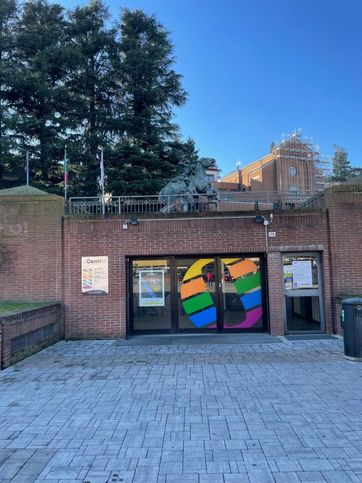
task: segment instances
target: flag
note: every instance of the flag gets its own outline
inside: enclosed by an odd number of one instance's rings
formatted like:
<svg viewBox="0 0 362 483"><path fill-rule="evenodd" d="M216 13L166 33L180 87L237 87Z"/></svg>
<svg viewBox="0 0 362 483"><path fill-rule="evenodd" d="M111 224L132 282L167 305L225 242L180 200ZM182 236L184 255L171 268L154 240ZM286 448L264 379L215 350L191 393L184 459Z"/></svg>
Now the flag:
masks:
<svg viewBox="0 0 362 483"><path fill-rule="evenodd" d="M99 181L102 194L104 193L104 163L103 154L103 150L102 148L100 159L100 181Z"/></svg>

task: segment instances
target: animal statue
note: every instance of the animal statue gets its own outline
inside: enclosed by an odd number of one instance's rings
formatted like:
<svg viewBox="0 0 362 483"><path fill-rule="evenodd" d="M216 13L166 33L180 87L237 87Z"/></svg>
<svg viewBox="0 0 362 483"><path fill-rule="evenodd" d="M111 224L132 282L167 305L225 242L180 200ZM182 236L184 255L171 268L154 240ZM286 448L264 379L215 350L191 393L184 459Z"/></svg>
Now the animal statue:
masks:
<svg viewBox="0 0 362 483"><path fill-rule="evenodd" d="M193 211L196 203L203 201L216 203L216 191L207 177L206 172L206 168L215 167L216 161L212 158L200 158L199 160L186 162L180 174L171 179L160 192L158 200L165 205L161 210L162 212L183 211L181 212Z"/></svg>

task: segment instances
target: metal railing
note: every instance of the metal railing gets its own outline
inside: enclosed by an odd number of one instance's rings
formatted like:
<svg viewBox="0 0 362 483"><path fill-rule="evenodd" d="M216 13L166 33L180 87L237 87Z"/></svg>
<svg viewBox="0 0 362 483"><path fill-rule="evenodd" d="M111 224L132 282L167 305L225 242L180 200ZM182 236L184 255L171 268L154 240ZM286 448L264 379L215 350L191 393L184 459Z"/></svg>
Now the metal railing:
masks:
<svg viewBox="0 0 362 483"><path fill-rule="evenodd" d="M11 339L10 344L10 355L13 356L21 352L33 347L38 344L45 343L49 338L54 336L58 333L59 329L58 323L53 323L34 330L26 333Z"/></svg>
<svg viewBox="0 0 362 483"><path fill-rule="evenodd" d="M114 214L125 215L182 213L205 212L252 211L256 210L265 211L274 211L283 209L316 208L321 207L321 201L322 193L306 193L300 194L288 192L227 192L214 195L184 195L162 196L155 195L135 196L116 196L106 195L102 200L102 197L70 197L68 207L69 215L103 215Z"/></svg>

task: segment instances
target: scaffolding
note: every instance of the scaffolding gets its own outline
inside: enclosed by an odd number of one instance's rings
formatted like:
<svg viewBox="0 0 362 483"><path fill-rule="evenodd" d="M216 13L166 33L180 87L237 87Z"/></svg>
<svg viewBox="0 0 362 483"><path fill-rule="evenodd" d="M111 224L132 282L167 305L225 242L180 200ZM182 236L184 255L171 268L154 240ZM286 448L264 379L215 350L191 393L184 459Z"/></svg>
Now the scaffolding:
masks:
<svg viewBox="0 0 362 483"><path fill-rule="evenodd" d="M278 164L278 190L284 192L294 192L295 194L316 193L323 191L328 184L331 170L331 161L325 156L321 156L318 145L314 144L312 138L302 137L302 130L298 129L289 134L282 134L281 139L277 141L272 149L275 158L281 160Z"/></svg>

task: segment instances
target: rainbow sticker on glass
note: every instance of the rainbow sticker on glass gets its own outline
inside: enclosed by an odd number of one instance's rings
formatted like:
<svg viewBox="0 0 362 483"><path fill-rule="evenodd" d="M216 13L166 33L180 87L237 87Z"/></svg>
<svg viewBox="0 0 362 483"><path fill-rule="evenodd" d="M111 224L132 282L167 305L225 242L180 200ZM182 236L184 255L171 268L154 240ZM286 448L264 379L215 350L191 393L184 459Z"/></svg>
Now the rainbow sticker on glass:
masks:
<svg viewBox="0 0 362 483"><path fill-rule="evenodd" d="M240 321L234 324L225 324L224 328L250 328L262 319L262 306L261 283L260 273L257 265L250 259L230 258L221 259L232 281L235 292L239 297L243 310L240 314ZM181 298L183 309L190 320L196 328L216 328L217 315L214 297L207 289L207 273L204 280L203 272L209 264L214 263L214 259L199 259L189 267L182 280L181 291Z"/></svg>
<svg viewBox="0 0 362 483"><path fill-rule="evenodd" d="M186 314L196 328L216 328L216 323L217 317L215 303L214 299L211 293L207 291L207 287L202 274L204 267L214 262L214 259L199 259L191 265L185 274L182 280L181 293L182 306Z"/></svg>
<svg viewBox="0 0 362 483"><path fill-rule="evenodd" d="M225 265L233 282L234 290L238 295L244 311L240 314L241 322L234 324L225 324L223 328L230 328L249 329L259 322L262 318L263 313L262 308L261 275L258 266L250 259L239 259L237 262L228 264L225 259Z"/></svg>

